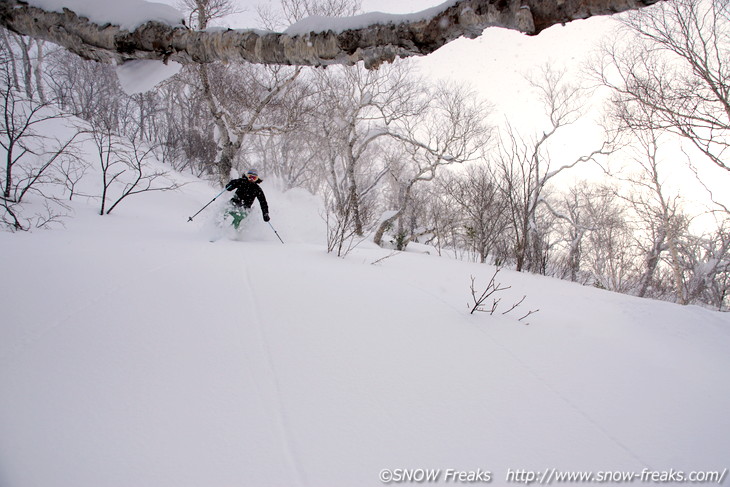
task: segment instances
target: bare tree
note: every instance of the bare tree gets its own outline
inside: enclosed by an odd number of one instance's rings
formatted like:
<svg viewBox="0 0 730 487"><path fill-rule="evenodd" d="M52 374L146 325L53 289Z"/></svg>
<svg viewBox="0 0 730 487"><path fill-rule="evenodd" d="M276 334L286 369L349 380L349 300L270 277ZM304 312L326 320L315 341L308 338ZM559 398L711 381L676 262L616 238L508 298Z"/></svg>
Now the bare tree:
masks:
<svg viewBox="0 0 730 487"><path fill-rule="evenodd" d="M179 5L187 14L187 25L202 31L207 28L210 21L223 18L229 15L241 12L231 0L179 0Z"/></svg>
<svg viewBox="0 0 730 487"><path fill-rule="evenodd" d="M688 157L691 168L725 220L729 212L727 205L718 201L710 188L715 182L701 179L697 160L705 160L726 171L730 170L728 151L730 147L730 86L727 81L730 74L726 62L730 49L730 14L724 1L677 0L628 16L623 23L625 27L619 41L603 46L601 59L591 70L596 79L612 89L614 114L623 128L629 131L644 154L638 162L643 178L630 178L637 190L629 200L638 218L639 246L644 257L643 271L638 272L639 282L636 294L647 295L655 288L654 296L672 295L678 303L702 302L721 307L724 297L725 233L721 222L717 232L699 236L689 234L689 217L683 214L677 195L669 194L660 175L669 171L661 168L658 156L659 139L675 134L696 150Z"/></svg>
<svg viewBox="0 0 730 487"><path fill-rule="evenodd" d="M223 183L229 179L237 158L244 144L252 134L277 134L289 130L294 126L296 111L290 109L299 97L294 85L295 81L301 73L301 68L260 67L252 65L228 66L217 64L212 66L202 65L198 67L201 93L208 106L216 127L216 132L218 153L216 163L219 180ZM287 95L293 95L292 103L287 103Z"/></svg>
<svg viewBox="0 0 730 487"><path fill-rule="evenodd" d="M361 8L361 0L282 0L281 3L286 19L290 21L298 21L311 16L344 17L355 15Z"/></svg>
<svg viewBox="0 0 730 487"><path fill-rule="evenodd" d="M113 124L113 130L123 132L134 117L132 100L122 90L113 67L81 59L63 50L56 50L47 56L46 81L49 85L49 95L55 105L65 112L93 123L100 117L107 123Z"/></svg>
<svg viewBox="0 0 730 487"><path fill-rule="evenodd" d="M29 38L9 32L1 28L0 38L9 59L12 63L11 74L15 90L24 90L26 98L33 100L36 96L41 103L46 103L45 87L43 83L44 49L45 40ZM35 55L32 53L35 45ZM19 82L22 76L23 83Z"/></svg>
<svg viewBox="0 0 730 487"><path fill-rule="evenodd" d="M361 6L361 0L280 0L279 10L269 4L261 5L257 7L260 23L267 29L273 31L285 28L291 24L311 16L322 17L346 17L353 16L360 12Z"/></svg>
<svg viewBox="0 0 730 487"><path fill-rule="evenodd" d="M416 104L413 115L401 118L390 131L390 135L401 143L403 157L391 159L388 171L390 176L396 183L398 198L394 212L387 218L383 220L374 235L373 241L380 246L385 231L400 218L410 205L414 186L420 182L433 181L439 168L447 165L466 162L473 159L488 142L492 131L486 120L492 107L479 98L477 94L465 85L459 85L441 82L425 93L427 101L422 107Z"/></svg>
<svg viewBox="0 0 730 487"><path fill-rule="evenodd" d="M425 185L422 189L425 194L423 208L424 213L423 218L427 221L431 235L424 241L434 247L440 256L449 251L454 253L454 258L459 258L461 233L460 228L462 216L460 212L449 196L446 187L450 178L446 177L439 179L435 185Z"/></svg>
<svg viewBox="0 0 730 487"><path fill-rule="evenodd" d="M615 102L622 105L625 121L635 127L661 129L683 137L718 167L730 171L730 165L727 154L730 147L730 85L727 81L730 74L726 61L730 51L730 13L725 2L720 0L675 0L629 16L624 22L626 35L619 37L620 41L604 47L601 61L593 71L599 81L613 89Z"/></svg>
<svg viewBox="0 0 730 487"><path fill-rule="evenodd" d="M91 165L86 160L75 153L70 153L59 159L59 163L56 172L58 181L67 189L69 201L73 200L73 197L80 194L77 190L77 186L84 178ZM84 194L80 195L89 197L92 195Z"/></svg>
<svg viewBox="0 0 730 487"><path fill-rule="evenodd" d="M126 167L124 171L128 174L127 180L119 179L123 184L115 198L108 201L111 203L105 213L110 214L123 200L132 195L156 191L167 191L176 189L180 186L169 178L169 173L163 169L153 169L148 165L155 147L144 144L134 137L129 137L124 141L125 147L123 151L117 151L117 155ZM105 188L105 195L109 196L108 188ZM120 175L124 173L118 172L116 174ZM102 212L104 204L102 201Z"/></svg>
<svg viewBox="0 0 730 487"><path fill-rule="evenodd" d="M197 86L197 74L191 70L184 70L156 87L155 92L159 97L160 110L155 113L157 129L154 138L159 148L158 155L161 161L169 164L179 171L188 171L199 177L217 174L214 165L216 160L217 146L214 136L215 125L208 111L208 105L191 86Z"/></svg>
<svg viewBox="0 0 730 487"><path fill-rule="evenodd" d="M574 282L580 281L585 283L582 275L584 239L590 231L595 230L594 222L590 219L589 205L595 191L587 182L580 182L554 198L552 202L542 200L557 220L558 232L562 237L565 246L568 250L564 254L561 277L566 278Z"/></svg>
<svg viewBox="0 0 730 487"><path fill-rule="evenodd" d="M586 218L591 228L584 238L581 256L586 269L591 275L595 286L617 292L628 293L636 288L637 260L634 242L634 231L630 224L630 219L625 202L616 196L617 191L615 187L603 185L590 192L590 197L586 202Z"/></svg>
<svg viewBox="0 0 730 487"><path fill-rule="evenodd" d="M50 169L64 153L69 152L78 133L74 133L62 139L43 136L41 128L48 121L65 117L44 100L27 98L27 91L18 91L13 83L12 74L13 59L5 53L0 53L0 144L5 154L2 174L0 178L0 198L4 212L3 221L16 230L23 230L28 228L21 220L21 210L19 206L30 191L38 191L41 184L51 182Z"/></svg>
<svg viewBox="0 0 730 487"><path fill-rule="evenodd" d="M95 148L101 176L100 215L109 215L123 200L132 195L155 191L165 191L177 189L179 185L170 179L167 171L152 168L148 163L155 147L140 142L137 137L131 136L117 135L112 128L112 124L98 120L85 131L91 140Z"/></svg>
<svg viewBox="0 0 730 487"><path fill-rule="evenodd" d="M727 230L726 224L720 224L716 230L703 235L688 237L683 243L680 253L683 267L687 275L684 294L688 303L706 303L720 310L725 306L730 288L730 234Z"/></svg>
<svg viewBox="0 0 730 487"><path fill-rule="evenodd" d="M667 261L670 267L677 301L681 304L687 304L687 299L683 290L682 270L679 258L679 245L690 221L683 212L679 195L671 193L666 186L663 173L663 166L659 154L660 140L655 130L648 129L643 131L633 131L634 138L638 143L638 157L633 158L633 167L639 169L639 174L633 174L629 171L621 171L615 177L629 184L630 192L625 198L631 206L638 217L639 232L647 237L647 242L639 245L643 249L645 266L640 276L640 282L637 295L641 297L646 296L655 274L657 267L665 252L669 254Z"/></svg>
<svg viewBox="0 0 730 487"><path fill-rule="evenodd" d="M220 181L225 182L229 178L242 149L258 135L278 135L290 131L300 123L305 100L310 94L305 84L296 82L303 72L301 67L292 68L284 66L226 65L221 63L208 65L203 63L197 69L202 98L206 101L216 128L216 140L218 151L216 164ZM359 2L352 0L318 2L307 0L288 0L283 3L285 19L294 20L304 15L336 15L351 13L359 7ZM215 19L230 12L232 8L230 0L187 0L195 9L195 26L203 30Z"/></svg>
<svg viewBox="0 0 730 487"><path fill-rule="evenodd" d="M318 135L313 135L304 124L299 130L294 130L281 134L252 137L251 155L247 157L255 167L264 173L278 178L286 189L298 187L303 188L314 194L321 193L326 185L325 179L322 174L320 159L322 155Z"/></svg>
<svg viewBox="0 0 730 487"><path fill-rule="evenodd" d="M593 67L592 74L602 83L613 89L612 115L620 129L629 134L640 155L632 160L640 174L617 176L635 189L626 197L638 219L638 244L644 256L644 267L639 276L638 296L647 296L653 285L663 293L665 286L654 277L663 277L658 268L663 261L668 266L671 285L676 301L681 304L688 304L691 298L685 284L685 271L679 247L688 234L689 217L682 210L678 194L670 194L665 184L659 151L668 135L677 135L690 143L718 167L730 170L724 155L730 141L730 91L726 81L728 73L722 59L728 52L727 35L730 31L726 7L714 1L681 0L628 18L625 22L626 31L640 41L627 48L619 43L603 46L602 60ZM694 170L700 183L707 186Z"/></svg>
<svg viewBox="0 0 730 487"><path fill-rule="evenodd" d="M382 139L392 136L393 131L391 126L422 110L424 105L418 80L405 62L375 71L368 71L359 67L336 69L317 74L317 107L317 138L323 160L326 166L325 174L331 189L333 200L341 214L352 211L351 222L357 235L363 235L365 231L367 207L363 203L386 173L385 169L372 163L378 144Z"/></svg>
<svg viewBox="0 0 730 487"><path fill-rule="evenodd" d="M439 184L441 190L458 211L458 223L464 234L463 238L470 249L478 256L479 262L486 263L490 256L494 257L497 262L503 262L504 258L498 251L500 241L505 239L505 234L509 223L506 217L506 202L492 173L482 165L469 167L465 173L451 176Z"/></svg>
<svg viewBox="0 0 730 487"><path fill-rule="evenodd" d="M496 267L494 272L483 291L479 293L476 287L476 279L471 275L471 284L470 288L473 304L467 304L470 309L470 314L474 314L475 311L483 312L487 312L491 315L497 312L502 300L502 295L498 294L511 288L511 286L506 286L501 283L496 281L497 276L502 268ZM526 298L524 295L521 299L515 302L505 311L501 311L500 315L507 315L522 305ZM539 311L539 309L529 311L518 319L520 322L529 316ZM529 325L529 323L524 324Z"/></svg>
<svg viewBox="0 0 730 487"><path fill-rule="evenodd" d="M547 119L547 127L541 134L526 138L508 122L498 142L498 149L493 159L498 171L501 188L507 200L514 238L514 252L517 270L529 270L537 273L545 266L542 257L545 250L545 232L539 233L538 208L543 201L548 183L556 176L566 170L612 152L612 140L606 139L595 149L568 161L555 164L551 152L550 143L558 133L575 123L583 114L584 107L580 89L566 81L564 72L545 65L539 78L530 81L536 90Z"/></svg>
<svg viewBox="0 0 730 487"><path fill-rule="evenodd" d="M355 233L354 226L352 222L353 215L353 211L342 211L337 202L333 199L331 188L325 188L324 192L325 208L323 217L325 221L327 230L327 249L328 253L335 252L338 257L345 257L357 244L356 238L363 239Z"/></svg>

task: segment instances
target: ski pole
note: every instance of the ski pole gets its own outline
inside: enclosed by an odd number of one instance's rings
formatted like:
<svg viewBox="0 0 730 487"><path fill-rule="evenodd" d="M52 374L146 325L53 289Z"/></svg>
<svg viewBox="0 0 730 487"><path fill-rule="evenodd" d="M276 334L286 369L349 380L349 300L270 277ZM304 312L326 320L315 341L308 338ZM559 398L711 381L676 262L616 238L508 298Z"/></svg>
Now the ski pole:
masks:
<svg viewBox="0 0 730 487"><path fill-rule="evenodd" d="M281 238L278 233L270 222L268 222L270 227L271 227L274 232L282 244L284 244L283 240Z"/></svg>
<svg viewBox="0 0 730 487"><path fill-rule="evenodd" d="M188 218L187 222L193 221L193 218L203 211L206 208L225 192L228 190L224 189L209 202L204 206L196 213Z"/></svg>

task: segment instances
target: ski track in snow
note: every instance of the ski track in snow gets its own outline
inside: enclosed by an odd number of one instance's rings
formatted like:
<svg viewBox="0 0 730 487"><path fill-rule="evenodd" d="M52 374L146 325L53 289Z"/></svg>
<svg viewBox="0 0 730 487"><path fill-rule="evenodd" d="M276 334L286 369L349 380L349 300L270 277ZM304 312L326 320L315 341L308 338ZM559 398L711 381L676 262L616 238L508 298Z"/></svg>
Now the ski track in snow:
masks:
<svg viewBox="0 0 730 487"><path fill-rule="evenodd" d="M245 291L243 293L249 304L244 308L249 311L256 330L259 345L265 358L266 366L268 370L266 375L270 377L270 386L266 388L259 387L259 390L267 389L268 402L272 404L276 412L277 424L279 431L280 439L287 454L287 460L296 474L295 480L300 487L308 485L304 471L295 448L288 419L286 415L282 397L282 390L275 367L267 337L262 325L262 320L258 309L255 289L248 264L245 257L245 252L242 252L241 265ZM241 326L248 326L245 322Z"/></svg>

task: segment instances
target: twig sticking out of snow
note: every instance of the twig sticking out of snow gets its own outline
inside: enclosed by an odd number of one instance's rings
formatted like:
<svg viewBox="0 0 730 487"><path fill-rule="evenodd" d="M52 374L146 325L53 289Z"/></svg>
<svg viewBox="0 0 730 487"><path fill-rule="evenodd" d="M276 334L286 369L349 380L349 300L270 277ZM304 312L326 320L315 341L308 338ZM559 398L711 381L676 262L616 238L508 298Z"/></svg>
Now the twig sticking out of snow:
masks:
<svg viewBox="0 0 730 487"><path fill-rule="evenodd" d="M501 282L497 282L496 279L501 269L497 267L486 287L480 294L476 288L475 276L470 276L471 280L470 291L472 296L473 304L467 304L470 309L470 314L474 314L475 311L486 312L492 315L496 312L503 297L492 297L497 293L510 289L512 286L503 286ZM500 314L506 315L513 311L522 305L526 298L526 295L516 302L508 309ZM521 322L529 316L539 311L539 309L532 310L517 320ZM487 309L486 304L491 297L491 305ZM523 324L529 325L528 322Z"/></svg>

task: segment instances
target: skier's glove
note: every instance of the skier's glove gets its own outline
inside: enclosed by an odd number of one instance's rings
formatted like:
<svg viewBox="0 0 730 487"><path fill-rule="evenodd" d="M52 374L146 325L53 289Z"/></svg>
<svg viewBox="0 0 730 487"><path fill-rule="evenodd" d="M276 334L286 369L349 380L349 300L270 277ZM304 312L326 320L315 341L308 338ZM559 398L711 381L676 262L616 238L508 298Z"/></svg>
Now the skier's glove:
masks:
<svg viewBox="0 0 730 487"><path fill-rule="evenodd" d="M265 222L269 222L270 220L269 214L268 213L264 213L263 215L263 219Z"/></svg>
<svg viewBox="0 0 730 487"><path fill-rule="evenodd" d="M225 189L228 191L230 191L234 189L234 186L232 182L230 182L226 185Z"/></svg>

